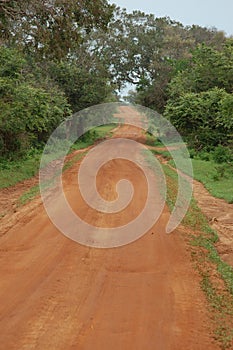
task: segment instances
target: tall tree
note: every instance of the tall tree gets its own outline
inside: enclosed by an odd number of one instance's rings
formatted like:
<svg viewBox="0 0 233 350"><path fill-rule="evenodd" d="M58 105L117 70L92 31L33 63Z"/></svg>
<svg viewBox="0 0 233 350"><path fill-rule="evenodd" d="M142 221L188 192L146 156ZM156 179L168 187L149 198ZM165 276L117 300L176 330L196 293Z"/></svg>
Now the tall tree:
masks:
<svg viewBox="0 0 233 350"><path fill-rule="evenodd" d="M174 21L169 18L156 18L153 14L148 14L138 11L131 13L127 13L124 9L116 8L115 15L109 25L107 33L94 32L92 47L109 68L111 78L119 89L123 87L126 83L134 84L139 92L137 99L140 103L158 110L162 111L166 102L167 98L166 88L173 75L176 60L185 59L190 56L190 50L195 48L198 42L212 43L220 47L225 38L223 34L219 34L216 30L209 30L205 28L194 27L184 27L181 23Z"/></svg>
<svg viewBox="0 0 233 350"><path fill-rule="evenodd" d="M194 147L198 148L215 146L219 144L227 145L232 139L233 127L233 94L233 39L227 39L222 51L220 51L202 44L195 49L188 65L183 67L172 80L168 88L169 99L165 109L165 116L170 119L180 132L187 137Z"/></svg>
<svg viewBox="0 0 233 350"><path fill-rule="evenodd" d="M28 63L22 55L15 50L2 47L0 49L0 59L1 63L0 72L0 157L17 157L26 153L31 146L38 146L40 142L46 142L49 135L71 112L70 107L64 94L51 81L46 87L44 82L41 87L35 76L28 74Z"/></svg>
<svg viewBox="0 0 233 350"><path fill-rule="evenodd" d="M187 61L185 65L183 61L181 69L178 69L175 76L169 85L169 90L168 90L170 99L175 99L185 93L190 92L199 93L216 87L224 89L230 94L233 90L233 39L228 37L221 51L216 50L215 48L204 44L198 45L192 53L191 57Z"/></svg>
<svg viewBox="0 0 233 350"><path fill-rule="evenodd" d="M0 29L2 41L12 42L22 46L29 51L35 52L43 57L59 59L65 57L72 52L72 49L78 46L82 40L84 34L95 28L106 28L111 17L114 7L108 4L107 0L95 0L94 2L87 0L40 0L36 1L32 0L23 0L19 1L9 0L0 0L0 18L1 22Z"/></svg>

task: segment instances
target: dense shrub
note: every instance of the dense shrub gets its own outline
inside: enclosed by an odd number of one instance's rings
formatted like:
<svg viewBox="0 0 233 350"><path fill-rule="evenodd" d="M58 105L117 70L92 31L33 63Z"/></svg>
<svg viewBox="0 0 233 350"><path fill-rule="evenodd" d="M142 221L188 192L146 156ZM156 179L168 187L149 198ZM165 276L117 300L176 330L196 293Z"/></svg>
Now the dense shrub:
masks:
<svg viewBox="0 0 233 350"><path fill-rule="evenodd" d="M1 47L0 50L0 115L0 157L16 158L20 157L32 147L43 141L46 141L48 136L59 123L63 120L65 116L71 113L66 98L63 93L54 86L47 89L40 87L38 82L35 83L32 75L27 72L27 62L17 51Z"/></svg>
<svg viewBox="0 0 233 350"><path fill-rule="evenodd" d="M223 163L230 162L233 160L233 156L232 152L229 148L218 145L220 146L216 147L212 153L212 157L215 162L219 164Z"/></svg>
<svg viewBox="0 0 233 350"><path fill-rule="evenodd" d="M170 100L167 105L164 114L187 140L190 146L198 150L205 148L209 148L210 149L219 145L219 144L228 145L231 133L233 133L233 122L231 126L230 121L230 110L231 104L227 109L227 103L231 102L232 95L227 93L224 89L215 88L206 92L196 93L187 93L174 100Z"/></svg>

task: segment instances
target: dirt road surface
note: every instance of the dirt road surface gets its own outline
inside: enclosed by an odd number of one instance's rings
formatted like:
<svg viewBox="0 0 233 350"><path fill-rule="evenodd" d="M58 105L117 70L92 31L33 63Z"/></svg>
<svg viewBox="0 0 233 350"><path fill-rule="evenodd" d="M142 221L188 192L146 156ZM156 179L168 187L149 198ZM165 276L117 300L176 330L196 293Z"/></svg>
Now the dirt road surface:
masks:
<svg viewBox="0 0 233 350"><path fill-rule="evenodd" d="M165 232L165 227L169 217L169 211L165 208L158 222L142 238L131 244L120 248L110 249L95 249L79 245L62 235L49 220L40 200L29 215L24 207L21 217L17 215L18 221L0 239L1 246L0 265L0 331L1 335L0 350L24 350L28 349L51 350L120 350L212 350L219 349L211 337L211 322L209 318L206 301L199 284L199 278L191 263L183 233L179 229L168 236ZM107 200L115 197L114 183L125 176L132 181L136 189L133 205L115 218L111 215L95 214L80 198L77 187L77 172L80 164L78 163L64 173L64 186L67 197L74 211L91 223L104 226L112 226L114 220L124 222L130 220L140 211L145 200L145 183L139 169L131 163L120 159L108 163L101 171L98 181L98 189ZM117 136L130 136L131 131L127 125L117 130ZM106 176L109 181L106 187Z"/></svg>

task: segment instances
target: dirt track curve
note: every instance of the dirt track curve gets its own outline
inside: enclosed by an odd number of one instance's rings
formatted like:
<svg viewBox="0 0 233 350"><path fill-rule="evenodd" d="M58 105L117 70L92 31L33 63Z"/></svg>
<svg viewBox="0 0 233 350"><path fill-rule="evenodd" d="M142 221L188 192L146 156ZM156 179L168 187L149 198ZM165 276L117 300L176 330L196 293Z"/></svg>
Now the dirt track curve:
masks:
<svg viewBox="0 0 233 350"><path fill-rule="evenodd" d="M219 348L211 338L211 323L209 319L205 298L199 286L199 278L191 263L183 235L179 229L169 235L165 234L165 226L170 214L166 208L158 221L150 231L139 240L129 245L114 249L95 249L82 246L70 240L57 231L47 216L40 201L28 216L24 207L24 215L18 217L18 223L0 238L1 245L0 266L1 282L0 301L0 329L1 335L0 350L24 350L29 349L52 350L110 350L214 350ZM102 169L98 181L98 189L107 200L115 197L114 186L106 186L106 176L112 185L121 178L125 176L135 184L136 192L132 208L126 210L118 220L124 222L129 220L141 210L144 200L145 184L138 168L131 163L123 160L114 160ZM78 201L77 174L79 162L64 173L64 181L65 191L73 209L90 222L107 226L114 222L114 216L94 215L92 209L87 207L83 201ZM116 136L130 137L138 132L127 126L123 126L116 131Z"/></svg>

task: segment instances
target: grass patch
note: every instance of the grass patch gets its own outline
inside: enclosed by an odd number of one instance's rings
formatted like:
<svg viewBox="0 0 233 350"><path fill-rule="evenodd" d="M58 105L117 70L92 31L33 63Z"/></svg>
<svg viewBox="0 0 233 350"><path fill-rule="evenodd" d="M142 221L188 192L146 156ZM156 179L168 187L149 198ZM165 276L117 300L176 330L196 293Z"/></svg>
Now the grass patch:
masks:
<svg viewBox="0 0 233 350"><path fill-rule="evenodd" d="M162 147L163 145L159 139L149 132L147 132L145 133L146 139L145 144L151 146L155 146Z"/></svg>
<svg viewBox="0 0 233 350"><path fill-rule="evenodd" d="M80 153L71 158L70 160L66 162L64 166L62 171L64 172L65 171L72 167L75 163L82 159L87 153L88 152L84 152Z"/></svg>
<svg viewBox="0 0 233 350"><path fill-rule="evenodd" d="M215 197L223 199L230 203L233 203L233 164L224 163L220 165L215 163L212 161L208 161L196 159L192 160L194 172L194 178L199 181L203 183L207 190Z"/></svg>
<svg viewBox="0 0 233 350"><path fill-rule="evenodd" d="M155 155L159 155L163 156L164 159L169 160L171 159L171 155L169 151L163 150L152 150L152 153Z"/></svg>
<svg viewBox="0 0 233 350"><path fill-rule="evenodd" d="M31 156L27 159L23 159L19 161L15 161L11 162L2 161L0 164L0 188L6 188L14 185L20 182L31 178L37 174L39 170L40 161L41 153L38 152L32 156Z"/></svg>
<svg viewBox="0 0 233 350"><path fill-rule="evenodd" d="M218 164L211 160L192 159L193 173L194 179L202 183L205 187L214 197L226 200L229 203L233 204L233 163L226 163ZM156 155L160 155L167 160L171 166L175 168L175 164L169 151L151 150ZM185 173L185 165L182 169ZM173 151L175 155L177 151Z"/></svg>
<svg viewBox="0 0 233 350"><path fill-rule="evenodd" d="M24 205L33 199L37 196L38 196L40 191L39 186L40 185L36 185L32 187L28 190L29 191L24 192L20 197L17 202L17 206L20 207L18 206Z"/></svg>
<svg viewBox="0 0 233 350"><path fill-rule="evenodd" d="M38 174L42 152L43 151L35 151L26 158L16 161L8 162L10 161L2 160L0 163L0 189L5 188L16 185L19 182L29 179ZM76 150L87 148L100 139L104 139L112 136L112 130L118 125L114 124L110 124L108 125L104 125L96 128L91 131L87 138L78 142L72 146L71 151Z"/></svg>
<svg viewBox="0 0 233 350"><path fill-rule="evenodd" d="M32 187L27 191L25 192L19 197L17 204L17 206L21 206L24 205L39 195L40 191L40 189L39 185L36 185ZM84 157L87 153L88 152L84 152L76 155L66 162L62 170L64 172L70 168L77 162ZM44 185L46 187L53 186L55 183L55 178L51 179L50 178L49 182Z"/></svg>
<svg viewBox="0 0 233 350"><path fill-rule="evenodd" d="M116 128L118 124L114 123L111 124L105 125L104 125L94 128L90 131L86 133L72 146L71 151L74 150L78 150L86 148L92 145L96 142L100 140L103 140L107 138L111 138L113 134L112 130Z"/></svg>

